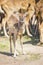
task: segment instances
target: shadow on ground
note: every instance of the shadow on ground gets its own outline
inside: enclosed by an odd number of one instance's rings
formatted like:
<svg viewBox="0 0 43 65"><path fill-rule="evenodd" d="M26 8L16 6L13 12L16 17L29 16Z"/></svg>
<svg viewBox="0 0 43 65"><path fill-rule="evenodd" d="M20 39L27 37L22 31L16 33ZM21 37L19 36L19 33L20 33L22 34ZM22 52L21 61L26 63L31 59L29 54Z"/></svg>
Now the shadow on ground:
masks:
<svg viewBox="0 0 43 65"><path fill-rule="evenodd" d="M4 52L0 51L0 55L1 54L9 56L12 56L13 54L14 53Z"/></svg>
<svg viewBox="0 0 43 65"><path fill-rule="evenodd" d="M32 39L29 41L24 42L24 44L29 44L36 45L40 42L39 39L30 38Z"/></svg>

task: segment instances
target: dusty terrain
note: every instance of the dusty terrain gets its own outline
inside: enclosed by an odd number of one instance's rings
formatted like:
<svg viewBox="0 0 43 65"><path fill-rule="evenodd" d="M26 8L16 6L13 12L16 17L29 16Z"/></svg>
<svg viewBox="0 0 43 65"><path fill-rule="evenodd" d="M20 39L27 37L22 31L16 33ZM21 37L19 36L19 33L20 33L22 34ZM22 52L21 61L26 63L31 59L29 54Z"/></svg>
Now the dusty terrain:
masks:
<svg viewBox="0 0 43 65"><path fill-rule="evenodd" d="M15 59L13 56L13 54L10 54L9 50L5 49L8 48L7 46L5 47L6 44L5 43L9 43L8 39L2 38L0 38L0 65L43 65L43 46L32 45L31 42L28 42L28 44L24 44L24 50L26 54L24 56L21 52L21 50L19 46L18 47L19 53L20 51L19 57L18 55ZM2 43L2 47L1 45ZM7 42L6 41L7 39Z"/></svg>

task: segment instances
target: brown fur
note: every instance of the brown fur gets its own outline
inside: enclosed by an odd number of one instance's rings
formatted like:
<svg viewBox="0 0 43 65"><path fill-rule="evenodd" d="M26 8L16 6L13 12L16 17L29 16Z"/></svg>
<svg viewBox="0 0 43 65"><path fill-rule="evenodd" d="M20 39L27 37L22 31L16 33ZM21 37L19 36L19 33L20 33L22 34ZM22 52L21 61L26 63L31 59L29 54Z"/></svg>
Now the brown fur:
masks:
<svg viewBox="0 0 43 65"><path fill-rule="evenodd" d="M23 22L19 22L15 16L14 18L13 14L9 19L7 23L9 28L9 34L10 46L10 51L12 52L11 42L12 44L11 40L13 40L14 46L14 51L15 49L14 53L16 50L16 40L18 39L18 35L19 36L22 49L23 49L22 43L21 39L23 34ZM15 52L14 55L15 57Z"/></svg>

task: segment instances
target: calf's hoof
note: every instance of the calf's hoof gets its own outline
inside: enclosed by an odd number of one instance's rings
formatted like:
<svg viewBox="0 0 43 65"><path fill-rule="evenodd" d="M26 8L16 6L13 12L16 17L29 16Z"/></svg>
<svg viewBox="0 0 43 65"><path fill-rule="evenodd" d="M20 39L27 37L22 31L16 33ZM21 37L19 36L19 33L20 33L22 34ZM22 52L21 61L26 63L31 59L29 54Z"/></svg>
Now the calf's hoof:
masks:
<svg viewBox="0 0 43 65"><path fill-rule="evenodd" d="M15 53L13 57L16 58L16 54Z"/></svg>
<svg viewBox="0 0 43 65"><path fill-rule="evenodd" d="M14 53L14 58L20 54L16 51L16 53Z"/></svg>
<svg viewBox="0 0 43 65"><path fill-rule="evenodd" d="M25 53L27 52L23 52L23 55L27 54Z"/></svg>

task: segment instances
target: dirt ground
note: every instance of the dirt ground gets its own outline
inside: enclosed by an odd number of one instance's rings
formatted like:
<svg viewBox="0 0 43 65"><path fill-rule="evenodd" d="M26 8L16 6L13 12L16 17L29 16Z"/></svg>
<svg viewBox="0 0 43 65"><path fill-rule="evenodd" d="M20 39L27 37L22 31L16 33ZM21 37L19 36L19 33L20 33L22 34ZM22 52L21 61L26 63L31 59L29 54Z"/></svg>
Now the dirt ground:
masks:
<svg viewBox="0 0 43 65"><path fill-rule="evenodd" d="M23 55L22 54L18 56L16 58L12 57L14 56L9 53L5 52L0 52L0 65L43 65L43 47L31 46L30 44L28 48L26 48L27 53L28 52L31 52L29 54ZM33 49L34 49L34 50L33 51ZM27 50L28 50L28 51L27 52Z"/></svg>
<svg viewBox="0 0 43 65"><path fill-rule="evenodd" d="M22 56L22 55L16 58L14 58L11 56L6 55L2 54L0 54L0 65L43 65L43 57L39 58L41 59L35 60L30 60L26 59L26 56Z"/></svg>
<svg viewBox="0 0 43 65"><path fill-rule="evenodd" d="M43 46L37 46L36 44L36 46L29 43L28 44L24 44L24 50L26 54L25 55L21 54L18 54L20 55L15 58L14 59L13 54L10 54L10 53L6 51L1 51L0 49L0 65L43 65ZM20 47L18 46L19 51L21 51Z"/></svg>

